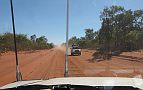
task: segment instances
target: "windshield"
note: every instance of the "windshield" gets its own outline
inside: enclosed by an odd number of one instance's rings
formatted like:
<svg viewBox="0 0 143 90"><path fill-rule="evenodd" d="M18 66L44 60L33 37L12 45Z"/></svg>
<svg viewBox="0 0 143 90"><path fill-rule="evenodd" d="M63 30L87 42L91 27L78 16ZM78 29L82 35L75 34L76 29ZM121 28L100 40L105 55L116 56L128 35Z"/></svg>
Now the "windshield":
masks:
<svg viewBox="0 0 143 90"><path fill-rule="evenodd" d="M143 74L143 9L142 0L0 0L0 86L2 86L15 81L26 80L45 80L53 78L68 77L115 77L142 78Z"/></svg>

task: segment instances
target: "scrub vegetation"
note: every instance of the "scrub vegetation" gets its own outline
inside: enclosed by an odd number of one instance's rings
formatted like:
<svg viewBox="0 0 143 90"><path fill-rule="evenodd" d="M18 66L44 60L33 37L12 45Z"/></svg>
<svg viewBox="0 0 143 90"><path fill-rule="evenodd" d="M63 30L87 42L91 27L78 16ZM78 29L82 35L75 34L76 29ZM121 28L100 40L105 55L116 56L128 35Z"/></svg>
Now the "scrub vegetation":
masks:
<svg viewBox="0 0 143 90"><path fill-rule="evenodd" d="M38 37L37 39L36 35L32 35L29 39L27 36L28 35L22 34L16 34L17 47L18 51L24 51L31 50L35 50L48 49L53 48L54 44L53 46L53 43L48 43L48 39L44 36ZM8 32L7 33L1 34L0 35L0 51L1 53L4 52L10 51L14 51L14 45L13 34Z"/></svg>
<svg viewBox="0 0 143 90"><path fill-rule="evenodd" d="M95 56L99 56L97 54L109 56L109 54L116 52L118 54L125 51L131 51L143 49L143 10L136 10L134 11L130 9L131 10L125 10L125 8L121 6L113 6L109 7L105 7L101 13L100 17L101 23L101 28L98 30L89 29L85 29L85 36L83 37L78 38L75 36L74 36L69 40L69 44L76 43L74 44L78 44L83 48L97 49L95 50L99 52L97 52L96 51Z"/></svg>

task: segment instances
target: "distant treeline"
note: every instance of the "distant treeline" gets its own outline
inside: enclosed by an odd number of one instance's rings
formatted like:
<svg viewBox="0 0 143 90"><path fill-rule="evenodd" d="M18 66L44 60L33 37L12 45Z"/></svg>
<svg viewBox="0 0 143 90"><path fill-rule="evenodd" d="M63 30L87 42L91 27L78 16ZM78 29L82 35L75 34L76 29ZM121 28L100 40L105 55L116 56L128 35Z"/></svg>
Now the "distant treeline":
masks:
<svg viewBox="0 0 143 90"><path fill-rule="evenodd" d="M120 6L113 6L109 7L105 7L101 13L100 17L101 23L101 27L100 29L96 31L92 29L85 29L85 36L83 37L78 38L75 36L74 36L68 40L70 45L74 43L74 44L78 44L83 48L89 48L96 49L100 51L104 51L108 52L113 51L129 51L143 49L143 10L134 10L136 11L130 10L125 10L125 8Z"/></svg>
<svg viewBox="0 0 143 90"><path fill-rule="evenodd" d="M37 39L36 35L32 35L29 39L27 36L28 35L22 34L16 34L17 48L18 51L33 50L48 49L53 48L54 44L53 46L53 43L48 43L48 39L44 36L38 37ZM13 34L8 32L7 33L1 34L0 35L0 52L13 51L14 51L14 43Z"/></svg>

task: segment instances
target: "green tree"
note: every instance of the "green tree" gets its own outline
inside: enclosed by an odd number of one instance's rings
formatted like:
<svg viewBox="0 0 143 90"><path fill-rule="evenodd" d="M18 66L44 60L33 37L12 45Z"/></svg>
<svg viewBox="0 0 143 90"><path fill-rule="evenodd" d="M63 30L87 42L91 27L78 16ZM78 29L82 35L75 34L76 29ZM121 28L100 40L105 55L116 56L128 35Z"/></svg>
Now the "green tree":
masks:
<svg viewBox="0 0 143 90"><path fill-rule="evenodd" d="M48 39L44 36L42 36L36 39L36 43L35 41L32 41L36 38L34 38L31 40L26 36L28 35L22 34L16 34L16 38L17 50L19 51L26 50L30 50L45 49L49 49L54 47L54 44L52 43L48 43ZM1 34L0 35L0 52L10 51L14 51L14 45L13 34L8 32L7 33ZM36 36L35 34L34 36Z"/></svg>
<svg viewBox="0 0 143 90"><path fill-rule="evenodd" d="M47 44L48 40L45 36L42 36L36 39L37 47L39 49L43 49L48 48Z"/></svg>
<svg viewBox="0 0 143 90"><path fill-rule="evenodd" d="M2 37L1 44L2 42L2 49L7 51L10 50L14 50L14 45L13 38L13 34L8 32L7 32L3 34Z"/></svg>
<svg viewBox="0 0 143 90"><path fill-rule="evenodd" d="M88 40L93 40L95 37L95 33L94 35L93 29L85 29L85 38Z"/></svg>
<svg viewBox="0 0 143 90"><path fill-rule="evenodd" d="M32 42L36 42L36 35L35 34L31 36L30 37L30 38Z"/></svg>
<svg viewBox="0 0 143 90"><path fill-rule="evenodd" d="M78 44L79 39L75 36L73 38L72 36L69 40L69 45L76 44Z"/></svg>

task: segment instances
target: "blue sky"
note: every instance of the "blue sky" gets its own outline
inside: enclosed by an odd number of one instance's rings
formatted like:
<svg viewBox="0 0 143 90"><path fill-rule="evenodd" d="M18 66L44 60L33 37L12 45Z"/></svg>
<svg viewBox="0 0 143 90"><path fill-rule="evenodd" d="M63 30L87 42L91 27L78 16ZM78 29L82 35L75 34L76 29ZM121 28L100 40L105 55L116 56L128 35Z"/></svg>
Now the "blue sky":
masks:
<svg viewBox="0 0 143 90"><path fill-rule="evenodd" d="M65 42L65 32L66 24L65 26L66 18L66 0L13 0L14 9L16 32L19 33L27 34L29 36L35 34L36 34L38 38L39 36L43 35L47 37L50 43L51 42L52 42L56 44L61 44L59 43ZM101 25L99 17L100 13L106 5L107 6L116 5L120 5L125 7L125 9L132 9L134 10L139 9L143 9L143 0L70 0L70 11L69 30L69 38L73 36L75 36L80 37L85 35L84 33L84 29L88 28L92 28L95 30L100 30L98 29L102 26ZM9 0L0 0L0 33L8 32L12 32L11 21L10 5Z"/></svg>

